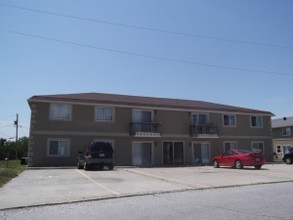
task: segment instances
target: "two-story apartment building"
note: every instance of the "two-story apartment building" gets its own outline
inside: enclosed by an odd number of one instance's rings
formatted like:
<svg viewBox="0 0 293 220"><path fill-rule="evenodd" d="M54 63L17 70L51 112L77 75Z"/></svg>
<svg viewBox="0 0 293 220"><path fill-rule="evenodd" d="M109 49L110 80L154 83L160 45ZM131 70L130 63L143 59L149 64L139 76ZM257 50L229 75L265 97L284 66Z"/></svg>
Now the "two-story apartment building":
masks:
<svg viewBox="0 0 293 220"><path fill-rule="evenodd" d="M106 141L112 143L115 151L115 165L159 166L190 165L208 164L212 156L232 148L241 148L262 151L268 161L272 160L273 152L272 147L271 112L198 101L161 98L144 97L94 93L87 93L83 94L47 95L31 97L28 101L31 111L31 117L29 151L29 166L65 166L76 165L78 151L82 150L85 145L93 141Z"/></svg>
<svg viewBox="0 0 293 220"><path fill-rule="evenodd" d="M293 117L282 117L284 118L280 118L274 119L272 121L273 141L273 149L277 159L282 159L284 155L285 154L286 154L293 145Z"/></svg>

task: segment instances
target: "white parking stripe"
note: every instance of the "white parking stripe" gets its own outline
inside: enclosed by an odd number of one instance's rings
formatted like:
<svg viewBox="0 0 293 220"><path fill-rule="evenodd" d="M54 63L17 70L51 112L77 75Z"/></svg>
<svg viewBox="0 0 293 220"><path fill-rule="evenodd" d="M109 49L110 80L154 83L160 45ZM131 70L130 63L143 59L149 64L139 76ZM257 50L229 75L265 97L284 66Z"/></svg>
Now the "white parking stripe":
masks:
<svg viewBox="0 0 293 220"><path fill-rule="evenodd" d="M126 171L133 173L139 174L145 176L160 180L167 182L172 183L178 184L190 187L195 189L202 188L206 188L210 187L209 185L197 184L192 183L170 178L167 178L151 174L139 171L138 170L126 169Z"/></svg>
<svg viewBox="0 0 293 220"><path fill-rule="evenodd" d="M76 169L76 173L77 172L92 182L96 185L110 193L116 195L120 195L121 193L115 191L110 189L103 185L99 183L84 173L79 170Z"/></svg>

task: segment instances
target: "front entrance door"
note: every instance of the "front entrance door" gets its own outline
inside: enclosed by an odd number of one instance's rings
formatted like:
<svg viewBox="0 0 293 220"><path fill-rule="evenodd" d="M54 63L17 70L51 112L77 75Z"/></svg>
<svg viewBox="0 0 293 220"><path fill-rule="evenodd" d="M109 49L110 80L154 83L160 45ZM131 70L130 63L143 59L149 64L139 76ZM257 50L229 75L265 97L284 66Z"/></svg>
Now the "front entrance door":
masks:
<svg viewBox="0 0 293 220"><path fill-rule="evenodd" d="M193 146L193 163L198 164L209 164L210 160L210 148L209 143L194 143Z"/></svg>
<svg viewBox="0 0 293 220"><path fill-rule="evenodd" d="M183 149L183 142L164 142L163 145L163 161L164 165L180 165L184 164Z"/></svg>
<svg viewBox="0 0 293 220"><path fill-rule="evenodd" d="M133 152L132 156L133 160L133 165L141 166L142 165L151 165L152 163L152 143L133 143Z"/></svg>

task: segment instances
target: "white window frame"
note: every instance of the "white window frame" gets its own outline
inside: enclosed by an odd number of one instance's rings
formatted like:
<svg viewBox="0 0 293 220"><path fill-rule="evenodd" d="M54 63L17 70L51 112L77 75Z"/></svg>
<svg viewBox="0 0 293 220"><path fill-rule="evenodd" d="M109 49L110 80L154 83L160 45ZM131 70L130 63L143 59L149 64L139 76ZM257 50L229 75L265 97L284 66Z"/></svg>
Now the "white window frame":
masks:
<svg viewBox="0 0 293 220"><path fill-rule="evenodd" d="M191 124L194 125L207 125L209 122L209 114L206 113L194 112L191 114ZM199 116L201 115L205 115L206 117L206 124L200 124L199 121ZM193 120L194 116L196 116L198 120L197 121L195 124Z"/></svg>
<svg viewBox="0 0 293 220"><path fill-rule="evenodd" d="M132 154L131 156L132 164L134 164L133 157L135 152L135 148L134 150L136 144L140 145L141 144L151 144L151 164L149 165L153 165L154 163L154 150L155 142L149 141L133 141L132 144Z"/></svg>
<svg viewBox="0 0 293 220"><path fill-rule="evenodd" d="M251 148L253 152L261 152L264 153L265 150L265 146L263 141L252 141L251 144ZM261 144L262 146L262 150L260 151L260 147L258 145L256 149L254 146L255 144L259 144L257 145Z"/></svg>
<svg viewBox="0 0 293 220"><path fill-rule="evenodd" d="M137 119L135 115L136 115L137 112L141 113L142 112L150 112L151 114L151 122L155 121L154 120L154 112L153 110L145 109L133 109L132 112L132 122L137 123L141 122L142 123L145 121L141 121Z"/></svg>
<svg viewBox="0 0 293 220"><path fill-rule="evenodd" d="M195 141L197 142L192 142L192 163L195 164L197 163L196 159L194 158L195 154L195 149L194 149L196 144L200 144L202 148L202 145L207 145L208 149L208 157L210 161L211 157L211 146L210 142L201 142Z"/></svg>
<svg viewBox="0 0 293 220"><path fill-rule="evenodd" d="M52 157L69 157L70 155L70 139L64 139L54 138L50 138L49 140L48 138L47 147L47 156ZM51 142L54 141L58 142L58 145L57 154L53 154L49 152L51 152ZM62 152L63 150L62 149L61 142L67 142L66 150L65 151L67 152L63 153Z"/></svg>
<svg viewBox="0 0 293 220"><path fill-rule="evenodd" d="M114 108L110 106L96 106L95 109L95 121L98 122L114 122L115 118L115 108ZM103 110L102 114L100 119L98 119L98 110ZM109 116L107 112L105 111L110 110L111 110L111 113L110 118L108 118Z"/></svg>
<svg viewBox="0 0 293 220"><path fill-rule="evenodd" d="M283 127L282 130L282 136L291 136L292 134L291 127Z"/></svg>
<svg viewBox="0 0 293 220"><path fill-rule="evenodd" d="M51 103L50 106L49 116L50 120L57 120L70 121L72 117L72 105L63 103Z"/></svg>
<svg viewBox="0 0 293 220"><path fill-rule="evenodd" d="M250 123L252 128L263 128L263 117L261 116L251 116L250 119ZM253 118L255 118L256 125L253 125Z"/></svg>
<svg viewBox="0 0 293 220"><path fill-rule="evenodd" d="M223 114L222 121L223 119L223 126L226 127L236 127L237 125L237 116L234 114ZM225 116L228 116L229 117L228 120L229 124L225 124ZM234 124L231 124L230 122L231 118L230 117L233 117L234 119Z"/></svg>
<svg viewBox="0 0 293 220"><path fill-rule="evenodd" d="M238 149L238 142L236 141L224 141L223 146L224 153L225 152L229 150ZM227 148L226 150L226 144L229 144L230 145L228 150Z"/></svg>

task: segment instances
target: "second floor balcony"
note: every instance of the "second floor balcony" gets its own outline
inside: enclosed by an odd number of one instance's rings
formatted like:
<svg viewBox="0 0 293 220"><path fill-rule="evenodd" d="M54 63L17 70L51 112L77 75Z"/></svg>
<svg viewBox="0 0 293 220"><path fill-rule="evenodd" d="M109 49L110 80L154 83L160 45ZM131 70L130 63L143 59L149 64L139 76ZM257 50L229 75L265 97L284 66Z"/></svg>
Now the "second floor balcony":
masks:
<svg viewBox="0 0 293 220"><path fill-rule="evenodd" d="M213 124L207 124L205 125L191 125L190 128L190 133L191 137L200 138L218 138L219 136L218 130L218 126Z"/></svg>
<svg viewBox="0 0 293 220"><path fill-rule="evenodd" d="M143 137L161 137L162 129L162 124L157 122L131 122L130 125L130 136Z"/></svg>

